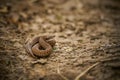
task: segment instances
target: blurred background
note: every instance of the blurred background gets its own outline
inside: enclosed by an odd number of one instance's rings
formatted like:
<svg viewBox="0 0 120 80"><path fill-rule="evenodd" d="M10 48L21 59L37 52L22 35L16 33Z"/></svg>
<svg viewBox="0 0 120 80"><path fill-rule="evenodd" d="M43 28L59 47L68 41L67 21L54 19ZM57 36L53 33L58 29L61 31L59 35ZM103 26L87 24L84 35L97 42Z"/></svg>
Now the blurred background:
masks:
<svg viewBox="0 0 120 80"><path fill-rule="evenodd" d="M120 0L0 0L0 80L119 80L120 78L120 4ZM55 35L55 39L57 42L53 50L53 52L49 57L45 58L40 58L36 59L32 57L26 52L24 47L25 41L37 35ZM95 67L89 68L91 66L99 62ZM85 72L88 68L90 71Z"/></svg>

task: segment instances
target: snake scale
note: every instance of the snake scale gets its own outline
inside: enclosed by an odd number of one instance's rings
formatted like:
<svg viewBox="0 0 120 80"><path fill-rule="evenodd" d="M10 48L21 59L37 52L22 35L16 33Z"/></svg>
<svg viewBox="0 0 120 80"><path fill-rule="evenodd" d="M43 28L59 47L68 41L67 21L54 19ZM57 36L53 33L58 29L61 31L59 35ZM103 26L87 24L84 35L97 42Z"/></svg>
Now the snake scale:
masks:
<svg viewBox="0 0 120 80"><path fill-rule="evenodd" d="M55 36L38 36L31 39L32 40L27 41L25 45L26 51L30 54L32 55L30 56L37 57L46 57L50 55L53 49L53 45L54 46L56 42L53 38Z"/></svg>

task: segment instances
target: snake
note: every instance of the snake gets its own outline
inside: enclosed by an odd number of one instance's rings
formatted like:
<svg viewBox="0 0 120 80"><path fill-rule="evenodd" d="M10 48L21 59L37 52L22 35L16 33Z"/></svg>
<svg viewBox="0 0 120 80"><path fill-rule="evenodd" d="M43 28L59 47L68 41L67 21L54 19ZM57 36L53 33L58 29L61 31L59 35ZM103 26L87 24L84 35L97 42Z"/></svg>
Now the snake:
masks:
<svg viewBox="0 0 120 80"><path fill-rule="evenodd" d="M49 56L52 52L53 50L53 46L54 48L56 41L52 38L55 36L37 36L33 38L32 39L27 41L25 44L25 48L27 52L28 53L33 57L45 57Z"/></svg>

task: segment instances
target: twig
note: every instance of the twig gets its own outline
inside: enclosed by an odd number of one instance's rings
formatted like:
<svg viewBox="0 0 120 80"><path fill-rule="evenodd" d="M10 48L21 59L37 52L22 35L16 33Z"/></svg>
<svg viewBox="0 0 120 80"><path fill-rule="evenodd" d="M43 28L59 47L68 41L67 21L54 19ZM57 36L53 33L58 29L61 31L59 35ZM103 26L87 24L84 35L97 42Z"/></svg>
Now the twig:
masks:
<svg viewBox="0 0 120 80"><path fill-rule="evenodd" d="M98 62L94 64L81 73L74 79L77 80L78 80L84 75L91 69L100 63Z"/></svg>
<svg viewBox="0 0 120 80"><path fill-rule="evenodd" d="M57 72L63 79L64 80L69 80L67 77L63 76L60 72L59 66L58 65Z"/></svg>

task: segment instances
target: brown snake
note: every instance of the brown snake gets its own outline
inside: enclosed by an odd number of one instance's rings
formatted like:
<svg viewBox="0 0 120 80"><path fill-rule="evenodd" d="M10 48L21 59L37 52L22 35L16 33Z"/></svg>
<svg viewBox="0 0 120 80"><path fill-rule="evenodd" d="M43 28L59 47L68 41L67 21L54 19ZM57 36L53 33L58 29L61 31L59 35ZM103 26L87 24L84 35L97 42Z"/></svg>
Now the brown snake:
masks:
<svg viewBox="0 0 120 80"><path fill-rule="evenodd" d="M50 55L53 49L52 49L56 42L54 39L51 39L55 36L36 36L38 37L34 37L32 40L28 41L27 42L25 45L26 51L34 57L45 57Z"/></svg>

